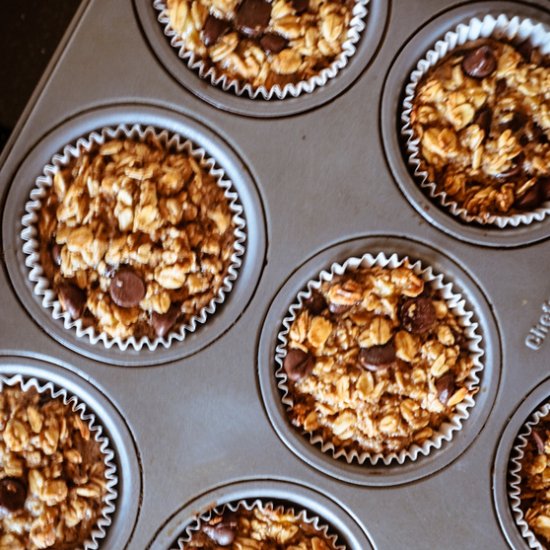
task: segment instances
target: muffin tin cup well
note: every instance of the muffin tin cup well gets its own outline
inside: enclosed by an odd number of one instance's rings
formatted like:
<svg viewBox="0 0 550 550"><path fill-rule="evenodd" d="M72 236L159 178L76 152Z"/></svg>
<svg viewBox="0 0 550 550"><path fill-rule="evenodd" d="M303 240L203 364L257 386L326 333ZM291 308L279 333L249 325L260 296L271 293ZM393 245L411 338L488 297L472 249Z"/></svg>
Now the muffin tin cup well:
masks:
<svg viewBox="0 0 550 550"><path fill-rule="evenodd" d="M526 397L518 401L519 405L511 417L501 435L496 451L492 476L493 496L498 519L501 527L508 542L512 548L544 548L540 543L525 521L520 505L519 492L521 461L527 440L532 430L542 417L550 411L548 400L550 393L550 381L548 379L532 390Z"/></svg>
<svg viewBox="0 0 550 550"><path fill-rule="evenodd" d="M357 45L365 28L365 20L368 15L368 8L369 0L356 0L351 13L351 19L346 34L346 39L342 45L342 51L329 66L310 78L294 84L287 84L283 87L276 85L269 89L263 86L255 87L248 83L243 83L238 80L231 79L222 73L217 72L215 67L207 63L192 51L186 48L185 42L172 27L168 11L166 0L154 0L153 5L158 12L158 20L164 29L164 33L169 39L172 46L188 69L197 72L199 76L207 81L213 86L219 86L223 91L240 96L246 96L252 99L275 100L281 100L287 97L295 97L313 92L317 88L326 85L329 80L336 77L347 65L351 57L355 54Z"/></svg>
<svg viewBox="0 0 550 550"><path fill-rule="evenodd" d="M226 179L225 173L203 149L197 149L193 143L176 134L172 135L165 131L158 131L152 126L141 127L137 125L129 126L121 125L116 127L101 129L77 140L75 145L66 145L61 154L55 154L36 181L36 187L30 192L30 199L25 206L26 213L21 222L24 228L20 236L24 242L23 251L26 256L26 265L30 268L29 279L34 285L34 294L41 300L44 307L51 310L53 319L62 320L65 330L74 329L77 337L87 339L93 345L103 345L108 349L115 345L123 351L129 348L139 351L145 347L150 351L155 351L159 345L167 349L177 342L183 342L188 334L196 331L223 303L230 292L237 277L245 251L246 231L246 223L243 217L243 209L230 181ZM99 332L93 327L85 327L81 318L73 321L69 313L62 308L57 295L51 288L50 282L44 275L40 260L37 223L43 200L53 184L55 174L81 155L112 139L134 139L139 142L153 136L163 147L186 154L195 160L200 167L208 172L224 192L224 196L233 215L232 221L235 227L233 250L227 270L219 290L204 308L186 322L178 325L165 336L152 339L145 337L138 339L133 336L125 339Z"/></svg>
<svg viewBox="0 0 550 550"><path fill-rule="evenodd" d="M289 411L294 404L288 384L288 379L283 366L284 358L287 353L288 335L292 324L302 309L305 301L325 282L330 283L335 277L362 268L380 267L394 269L403 265L409 265L414 273L437 292L458 320L467 341L467 348L473 363L471 371L465 381L465 387L474 393L479 387L481 377L483 377L484 345L480 336L477 332L477 323L472 322L473 315L462 296L455 291L452 284L444 280L444 275L434 272L431 266L423 265L419 259L415 261L390 253L390 248L375 255L368 253L360 257L347 258L343 263L334 263L319 273L315 279L307 282L303 291L299 292L287 315L282 322L283 329L277 336L278 345L274 359L277 367L275 373L282 396L281 401ZM445 442L449 442L467 420L475 403L475 397L469 396L458 404L448 420L442 424L432 437L421 444L415 444L398 452L373 454L366 452L341 450L330 441L324 441L322 436L311 433L304 435L310 442L335 459L344 459L348 464L355 463L363 465L391 464L396 462L401 465L406 461L414 461L441 448Z"/></svg>
<svg viewBox="0 0 550 550"><path fill-rule="evenodd" d="M461 23L453 30L446 32L443 39L437 42L418 63L411 75L410 81L406 88L406 95L403 102L401 119L403 124L401 132L406 142L406 152L409 163L419 181L420 187L436 202L466 223L475 223L493 225L499 228L512 227L539 222L550 214L550 203L548 202L532 211L510 215L491 215L486 218L470 214L467 209L458 205L447 193L438 190L435 182L429 181L428 173L422 170L421 161L420 140L413 130L410 118L417 87L427 73L445 57L468 42L484 38L504 39L510 42L528 40L545 55L550 55L550 32L541 24L527 18L522 20L517 16L509 17L505 14L487 15L481 19L473 18L465 24Z"/></svg>
<svg viewBox="0 0 550 550"><path fill-rule="evenodd" d="M159 10L154 6L164 4L158 0L155 4L150 0L134 0L137 15L143 32L158 59L174 78L190 91L209 103L222 109L247 116L266 118L292 115L315 108L335 98L349 87L369 65L376 54L378 46L383 37L390 11L390 2L383 0L362 0L357 4L354 13L356 21L349 46L336 63L318 83L318 78L313 78L311 83L302 83L298 86L276 92L275 88L270 92L260 90L254 91L245 89L233 82L227 82L225 78L216 77L212 70L201 69L203 61L192 59L190 52L186 52L183 44L165 30L166 21L159 22ZM264 95L271 97L275 94L285 96L284 101L263 99ZM176 42L179 53L171 43ZM204 74L205 79L199 75L199 70ZM251 95L258 98L252 100Z"/></svg>
<svg viewBox="0 0 550 550"><path fill-rule="evenodd" d="M72 349L93 358L120 365L147 365L165 362L194 353L223 334L240 314L252 296L263 265L259 260L265 254L265 229L260 201L254 184L245 167L232 150L216 136L194 121L155 107L121 105L87 113L76 117L50 133L30 153L16 175L8 197L5 211L3 236L7 267L17 294L35 320L47 327L49 334ZM204 151L216 161L207 163L214 174L223 174L232 184L228 192L233 205L237 229L232 266L219 295L200 316L176 333L163 340L118 342L103 335L92 334L70 320L60 307L37 263L35 232L31 227L35 220L35 210L46 179L51 177L52 168L47 168L38 189L31 193L34 183L52 157L54 164L63 164L64 159L54 154L70 143L76 143L78 148L75 152L70 145L64 152L66 158L88 144L81 136L92 134L92 141L103 140L105 135L119 132L140 133L135 124L156 129L160 135L183 135L187 147L194 143L196 154L204 155ZM18 215L25 207L27 211L22 228ZM26 260L31 268L31 281L24 267ZM246 254L244 250L244 220L246 220ZM201 330L200 324L206 321L210 330ZM97 129L116 128L101 135ZM207 318L216 309L216 314ZM30 194L32 201L27 203Z"/></svg>
<svg viewBox="0 0 550 550"><path fill-rule="evenodd" d="M442 29L456 29L468 36L467 24L473 20L496 20L500 17L515 22L526 19L550 26L550 15L535 6L506 1L498 2L485 1L473 3L450 9L437 16L422 27L410 38L394 59L387 74L381 99L381 131L387 162L401 191L414 208L433 225L456 238L478 245L496 247L515 247L539 241L550 236L550 217L541 211L537 215L541 220L520 223L515 227L507 221L502 227L487 224L467 223L434 200L422 189L408 164L408 154L401 133L403 126L402 115L404 102L410 91L406 89L410 82L410 77L417 69L418 60L426 55L426 61L421 64L431 63L433 57L440 57L450 46L446 43L447 37L454 48L458 40L456 33L443 34ZM431 49L434 54L425 55ZM434 51L434 44L440 44ZM540 33L541 27L536 27Z"/></svg>
<svg viewBox="0 0 550 550"><path fill-rule="evenodd" d="M275 507L280 504L294 511L308 523L336 537L336 549L345 548L349 550L368 550L374 547L363 527L358 524L348 512L326 495L312 488L281 480L247 480L232 483L206 492L185 505L179 510L161 527L148 547L151 550L177 550L200 525L201 519L208 520L215 511L221 512L226 507L233 511L241 506L248 509L259 504L264 506L273 503Z"/></svg>
<svg viewBox="0 0 550 550"><path fill-rule="evenodd" d="M273 301L263 325L258 354L258 362L260 387L268 415L276 431L285 444L308 464L339 479L362 485L396 485L416 480L437 471L458 457L476 437L491 409L499 381L500 357L497 329L489 307L476 285L454 262L436 251L413 241L394 237L369 237L343 243L329 248L307 261L287 280ZM397 255L389 258L390 262L397 262L397 258L409 258L412 265L431 267L430 273L442 274L448 291L465 300L465 310L473 312L466 324L479 327L469 335L472 339L472 350L478 359L474 362L475 377L480 377L479 393L474 397L475 405L460 412L463 417L456 425L447 427L438 440L414 451L414 460L407 460L409 453L388 460L363 458L363 465L355 457L314 445L297 430L292 427L287 417L285 398L281 399L281 376L275 376L275 370L280 368L282 353L281 342L278 338L282 321L287 331L289 322L283 322L296 295L300 301L315 285L306 281L316 281L327 265L340 264L349 258L360 257L368 253L371 258L386 258L391 253ZM481 373L479 337L483 343L483 369ZM460 432L460 438L452 441L452 431ZM291 309L291 314L297 309L295 304Z"/></svg>
<svg viewBox="0 0 550 550"><path fill-rule="evenodd" d="M80 416L89 427L93 438L98 442L106 466L105 475L107 482L102 513L88 540L85 541L83 548L87 550L112 547L122 548L131 537L138 514L141 489L141 476L139 462L130 432L119 414L100 392L89 383L60 367L33 359L8 356L0 356L0 387L9 386L20 386L24 391L34 387L39 393L61 400Z"/></svg>

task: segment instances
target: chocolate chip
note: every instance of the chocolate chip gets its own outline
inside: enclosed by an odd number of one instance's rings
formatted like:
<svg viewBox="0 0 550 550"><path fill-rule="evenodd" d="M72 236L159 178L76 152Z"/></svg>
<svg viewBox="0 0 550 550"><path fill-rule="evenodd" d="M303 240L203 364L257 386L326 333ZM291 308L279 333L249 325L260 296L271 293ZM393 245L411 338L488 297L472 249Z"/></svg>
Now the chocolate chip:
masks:
<svg viewBox="0 0 550 550"><path fill-rule="evenodd" d="M452 373L448 373L437 379L435 384L438 395L439 401L444 405L446 405L449 399L453 394L455 390L455 386L454 377Z"/></svg>
<svg viewBox="0 0 550 550"><path fill-rule="evenodd" d="M491 109L487 107L482 107L478 112L474 120L474 124L477 124L485 133L486 138L489 135L491 127L492 119L493 114Z"/></svg>
<svg viewBox="0 0 550 550"><path fill-rule="evenodd" d="M545 454L545 444L540 434L535 430L531 431L531 436L537 448L537 451L539 455L541 455Z"/></svg>
<svg viewBox="0 0 550 550"><path fill-rule="evenodd" d="M158 337L164 337L170 330L176 322L180 314L181 310L179 306L174 304L170 308L166 313L162 314L156 313L158 312L153 312L151 318L151 323Z"/></svg>
<svg viewBox="0 0 550 550"><path fill-rule="evenodd" d="M507 86L506 80L504 79L498 79L496 82L495 90L495 94L497 95L501 95L506 90Z"/></svg>
<svg viewBox="0 0 550 550"><path fill-rule="evenodd" d="M268 26L271 15L271 4L263 0L243 0L237 10L235 18L235 23L238 30L247 36L256 37L260 36Z"/></svg>
<svg viewBox="0 0 550 550"><path fill-rule="evenodd" d="M214 526L210 525L205 525L202 529L207 536L217 545L222 547L226 547L232 544L235 538L235 532L229 527L223 523Z"/></svg>
<svg viewBox="0 0 550 550"><path fill-rule="evenodd" d="M308 10L309 6L309 0L292 0L292 5L295 11L298 15L303 13Z"/></svg>
<svg viewBox="0 0 550 550"><path fill-rule="evenodd" d="M329 311L333 314L340 315L345 313L351 309L352 307L351 305L337 304L330 302L328 306Z"/></svg>
<svg viewBox="0 0 550 550"><path fill-rule="evenodd" d="M527 39L522 42L521 43L516 45L516 48L519 53L523 56L525 60L529 63L531 62L531 58L533 51L534 48L529 39Z"/></svg>
<svg viewBox="0 0 550 550"><path fill-rule="evenodd" d="M430 330L435 322L436 318L435 311L432 301L428 298L421 297L419 298L406 300L403 304L400 312L402 325L409 332L421 334Z"/></svg>
<svg viewBox="0 0 550 550"><path fill-rule="evenodd" d="M202 32L202 39L205 45L205 46L209 47L215 44L218 40L229 28L229 22L218 18L211 14L210 14L206 20Z"/></svg>
<svg viewBox="0 0 550 550"><path fill-rule="evenodd" d="M51 257L54 264L54 265L59 266L61 265L61 246L54 241L51 246Z"/></svg>
<svg viewBox="0 0 550 550"><path fill-rule="evenodd" d="M274 33L267 33L260 39L260 44L266 53L271 54L277 54L288 46L289 41L281 35Z"/></svg>
<svg viewBox="0 0 550 550"><path fill-rule="evenodd" d="M140 301L144 298L146 290L145 285L142 279L132 268L125 267L118 270L112 280L109 289L110 295L114 303L120 307L127 308L133 307L138 305Z"/></svg>
<svg viewBox="0 0 550 550"><path fill-rule="evenodd" d="M514 132L517 132L524 128L528 120L528 116L523 113L519 111L515 111L513 115L511 120L508 122L501 125L504 127L510 129Z"/></svg>
<svg viewBox="0 0 550 550"><path fill-rule="evenodd" d="M69 312L72 319L75 320L81 317L85 309L87 298L86 292L70 282L62 282L58 288L58 297L65 311Z"/></svg>
<svg viewBox="0 0 550 550"><path fill-rule="evenodd" d="M0 509L9 512L13 512L22 509L24 506L27 494L26 486L24 484L19 478L6 477L0 481Z"/></svg>
<svg viewBox="0 0 550 550"><path fill-rule="evenodd" d="M497 66L497 61L493 50L488 46L482 46L467 53L462 62L463 71L470 77L478 79L482 79L492 74L495 70Z"/></svg>
<svg viewBox="0 0 550 550"><path fill-rule="evenodd" d="M326 302L322 294L317 291L313 291L310 297L304 301L304 306L314 315L319 315L327 306Z"/></svg>
<svg viewBox="0 0 550 550"><path fill-rule="evenodd" d="M388 368L395 360L396 356L395 346L392 339L384 345L370 347L361 349L359 356L359 362L362 367L373 372Z"/></svg>
<svg viewBox="0 0 550 550"><path fill-rule="evenodd" d="M289 350L283 362L284 369L287 374L289 379L293 381L298 381L308 375L312 370L315 364L314 357L310 354L298 349Z"/></svg>
<svg viewBox="0 0 550 550"><path fill-rule="evenodd" d="M538 180L538 185L540 186L542 195L543 201L549 201L550 199L550 176L548 177L540 177Z"/></svg>
<svg viewBox="0 0 550 550"><path fill-rule="evenodd" d="M512 165L505 171L498 174L497 177L499 179L510 179L515 177L523 173L523 165L525 158L525 154L521 153L512 161Z"/></svg>
<svg viewBox="0 0 550 550"><path fill-rule="evenodd" d="M536 184L532 186L529 190L515 201L514 206L521 210L531 210L536 208L544 202L543 190L541 185L537 182Z"/></svg>

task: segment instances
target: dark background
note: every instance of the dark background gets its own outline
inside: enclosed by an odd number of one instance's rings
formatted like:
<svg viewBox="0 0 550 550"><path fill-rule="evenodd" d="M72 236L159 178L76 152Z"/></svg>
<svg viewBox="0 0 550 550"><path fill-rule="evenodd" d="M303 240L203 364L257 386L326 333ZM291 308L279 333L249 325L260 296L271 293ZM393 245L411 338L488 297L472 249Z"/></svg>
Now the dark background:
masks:
<svg viewBox="0 0 550 550"><path fill-rule="evenodd" d="M0 151L2 150L10 134L39 80L80 3L80 0L0 0Z"/></svg>

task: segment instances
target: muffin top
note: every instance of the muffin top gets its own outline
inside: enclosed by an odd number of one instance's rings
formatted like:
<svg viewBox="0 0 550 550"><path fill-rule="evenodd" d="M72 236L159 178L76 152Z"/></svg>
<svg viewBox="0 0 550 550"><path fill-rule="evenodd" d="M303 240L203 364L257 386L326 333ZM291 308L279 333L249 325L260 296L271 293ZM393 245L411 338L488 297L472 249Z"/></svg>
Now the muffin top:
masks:
<svg viewBox="0 0 550 550"><path fill-rule="evenodd" d="M60 550L80 547L90 535L102 513L103 501L107 492L104 460L98 443L94 438L87 423L67 405L58 398L54 399L45 393L39 394L34 388L23 392L19 386L3 387L0 397L0 548L14 550L29 550L50 548Z"/></svg>
<svg viewBox="0 0 550 550"><path fill-rule="evenodd" d="M482 221L491 216L512 215L536 209L550 199L550 58L542 55L527 42L517 45L491 39L484 39L467 43L446 56L427 73L416 88L411 116L414 139L420 139L420 169L428 174L428 182L435 183L437 191L445 194L468 213Z"/></svg>
<svg viewBox="0 0 550 550"><path fill-rule="evenodd" d="M541 543L546 548L550 548L550 415L547 415L534 427L527 442L522 463L520 493L521 504L526 521Z"/></svg>
<svg viewBox="0 0 550 550"><path fill-rule="evenodd" d="M229 202L217 180L190 155L163 146L153 134L144 140L114 139L85 151L55 172L52 185L48 188L39 212L38 229L41 265L63 308L74 319L112 337L162 337L203 310L220 291L234 254L235 224Z"/></svg>
<svg viewBox="0 0 550 550"><path fill-rule="evenodd" d="M379 267L351 269L325 283L306 300L290 327L283 367L288 379L288 391L292 404L288 413L293 424L311 435L320 435L323 442L331 442L336 450L344 449L372 454L397 452L430 439L464 399L476 392L469 388L467 380L473 365L462 326L456 316L439 293L421 278L407 264L393 269Z"/></svg>
<svg viewBox="0 0 550 550"><path fill-rule="evenodd" d="M210 520L201 522L200 529L194 533L188 542L183 543L182 550L189 550L197 548L207 550L217 550L221 548L227 548L235 550L333 550L335 546L325 533L297 516L291 511L285 510L281 507L274 508L270 506L260 507L256 506L251 511L241 507L235 512L227 510L222 515L216 515Z"/></svg>
<svg viewBox="0 0 550 550"><path fill-rule="evenodd" d="M344 42L348 39L348 32L354 4L354 0L274 0L270 2L266 0L167 0L166 5L170 26L183 41L185 50L193 52L201 58L207 67L215 67L216 75L225 75L231 80L252 84L253 88L263 87L268 90L277 84L281 86L306 80L330 66L342 51Z"/></svg>

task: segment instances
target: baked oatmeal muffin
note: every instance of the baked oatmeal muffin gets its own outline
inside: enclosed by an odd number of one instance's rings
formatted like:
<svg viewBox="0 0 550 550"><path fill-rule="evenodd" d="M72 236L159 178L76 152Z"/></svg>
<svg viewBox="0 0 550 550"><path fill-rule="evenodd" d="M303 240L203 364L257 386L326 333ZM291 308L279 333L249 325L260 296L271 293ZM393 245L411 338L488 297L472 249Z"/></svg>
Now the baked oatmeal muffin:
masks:
<svg viewBox="0 0 550 550"><path fill-rule="evenodd" d="M81 319L84 327L91 326L98 332L120 339L147 337L151 340L163 337L196 316L218 296L235 252L235 224L229 200L215 177L192 156L174 147L167 147L151 132L142 140L126 138L112 139L82 151L66 165L57 169L42 201L37 222L40 264L63 309L74 320Z"/></svg>
<svg viewBox="0 0 550 550"><path fill-rule="evenodd" d="M87 423L59 398L52 398L50 392L38 393L34 388L24 391L18 386L4 386L0 393L0 550L70 549L82 547L91 534L103 512L107 486L105 458Z"/></svg>
<svg viewBox="0 0 550 550"><path fill-rule="evenodd" d="M540 542L546 548L550 548L550 415L545 415L533 429L527 441L521 466L520 498L525 520Z"/></svg>
<svg viewBox="0 0 550 550"><path fill-rule="evenodd" d="M330 550L336 549L335 542L336 537L327 535L326 530L322 530L316 527L310 522L305 522L303 514L295 515L293 511L270 505L262 506L256 505L250 510L241 506L234 512L227 509L221 514L215 514L209 521L200 521L200 529L194 532L186 542L181 541L179 546L180 550L202 549L207 550L216 550L220 548L227 548L234 550Z"/></svg>
<svg viewBox="0 0 550 550"><path fill-rule="evenodd" d="M411 122L414 140L419 139L420 171L428 174L427 181L435 183L437 192L482 222L490 216L508 216L534 210L550 200L550 57L542 55L528 40L521 43L514 43L488 38L469 42L453 50L430 69L417 86L412 103Z"/></svg>
<svg viewBox="0 0 550 550"><path fill-rule="evenodd" d="M387 456L431 439L441 426L453 416L458 405L477 391L469 377L473 363L466 336L457 316L435 287L418 276L407 263L395 268L375 266L352 269L321 283L320 289L311 293L295 316L287 335L286 355L282 363L288 386L287 412L294 426L338 450Z"/></svg>
<svg viewBox="0 0 550 550"><path fill-rule="evenodd" d="M158 0L155 5L165 13L169 21L169 28L182 40L184 51L193 52L206 68L214 68L217 78L224 75L231 81L250 84L254 87L269 90L275 85L283 86L308 80L330 66L343 51L343 44L348 40L354 0L170 0Z"/></svg>

